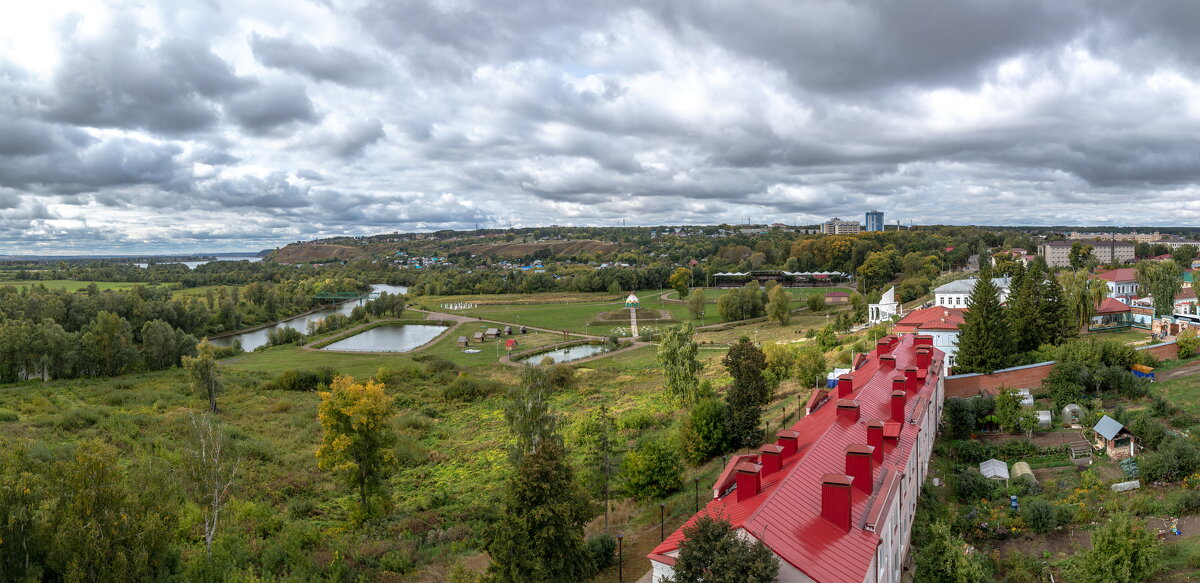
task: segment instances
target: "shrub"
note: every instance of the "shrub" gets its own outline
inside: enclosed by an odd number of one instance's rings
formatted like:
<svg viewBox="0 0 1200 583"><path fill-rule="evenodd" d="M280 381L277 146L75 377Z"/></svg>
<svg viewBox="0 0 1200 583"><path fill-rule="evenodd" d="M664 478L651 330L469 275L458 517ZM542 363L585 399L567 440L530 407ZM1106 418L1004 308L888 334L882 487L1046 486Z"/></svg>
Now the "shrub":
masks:
<svg viewBox="0 0 1200 583"><path fill-rule="evenodd" d="M0 422L14 422L19 420L19 416L16 412L6 409L0 409Z"/></svg>
<svg viewBox="0 0 1200 583"><path fill-rule="evenodd" d="M561 364L547 367L546 370L548 380L553 388L560 390L568 390L573 388L576 384L575 367Z"/></svg>
<svg viewBox="0 0 1200 583"><path fill-rule="evenodd" d="M1023 504L1020 511L1021 516L1030 527L1035 531L1041 533L1049 532L1058 526L1058 513L1055 505L1043 500L1037 499L1033 499Z"/></svg>
<svg viewBox="0 0 1200 583"><path fill-rule="evenodd" d="M62 414L57 423L58 427L66 431L76 431L94 425L99 421L102 415L98 410L86 407L78 407L70 410Z"/></svg>
<svg viewBox="0 0 1200 583"><path fill-rule="evenodd" d="M660 439L650 439L644 441L626 455L622 464L622 473L627 494L638 500L660 500L681 488L683 467L676 452Z"/></svg>
<svg viewBox="0 0 1200 583"><path fill-rule="evenodd" d="M613 560L617 545L615 538L610 534L606 533L602 533L589 538L586 543L585 551L590 558L593 565L598 572L610 566Z"/></svg>
<svg viewBox="0 0 1200 583"><path fill-rule="evenodd" d="M429 354L423 354L413 358L414 362L419 362L425 365L426 371L431 374L446 371L452 371L457 369L456 365L452 362L442 357Z"/></svg>
<svg viewBox="0 0 1200 583"><path fill-rule="evenodd" d="M995 483L986 478L974 468L969 468L958 473L955 488L955 492L959 499L964 502L985 499L991 497L995 489Z"/></svg>
<svg viewBox="0 0 1200 583"><path fill-rule="evenodd" d="M619 418L617 425L619 430L635 432L642 431L656 425L656 420L653 414L647 411L636 410L628 413Z"/></svg>
<svg viewBox="0 0 1200 583"><path fill-rule="evenodd" d="M961 441L954 442L952 449L957 455L959 460L968 463L977 464L995 456L994 449L990 446L979 441L973 440Z"/></svg>
<svg viewBox="0 0 1200 583"><path fill-rule="evenodd" d="M298 330L288 327L284 327L271 330L268 333L268 346L276 346L303 342L305 335Z"/></svg>
<svg viewBox="0 0 1200 583"><path fill-rule="evenodd" d="M1016 440L1002 443L997 449L997 456L1003 458L1012 459L1035 455L1038 453L1037 447L1026 441L1022 440Z"/></svg>
<svg viewBox="0 0 1200 583"><path fill-rule="evenodd" d="M1198 349L1200 349L1200 337L1194 329L1189 329L1181 332L1176 336L1177 353L1177 357L1181 359L1188 358L1196 354Z"/></svg>
<svg viewBox="0 0 1200 583"><path fill-rule="evenodd" d="M447 400L468 401L473 401L485 398L498 393L502 391L504 387L501 383L490 380L471 377L461 373L451 381L443 390L443 398Z"/></svg>
<svg viewBox="0 0 1200 583"><path fill-rule="evenodd" d="M1179 437L1170 437L1161 444L1158 450L1143 455L1138 458L1139 473L1146 480L1151 482L1180 480L1200 469L1200 448L1187 439Z"/></svg>
<svg viewBox="0 0 1200 583"><path fill-rule="evenodd" d="M724 402L716 399L707 399L696 404L688 415L682 422L678 437L680 453L686 462L693 465L699 465L711 458L726 452L729 446L726 431L726 419L729 409Z"/></svg>
<svg viewBox="0 0 1200 583"><path fill-rule="evenodd" d="M293 391L316 391L321 385L329 386L337 372L327 367L315 370L285 370L265 388Z"/></svg>
<svg viewBox="0 0 1200 583"><path fill-rule="evenodd" d="M407 435L398 435L395 450L398 463L402 466L416 466L424 463L428 457L428 450L415 439Z"/></svg>
<svg viewBox="0 0 1200 583"><path fill-rule="evenodd" d="M417 412L409 411L403 413L398 416L395 423L398 428L403 429L412 429L422 431L429 428L434 423L431 419Z"/></svg>

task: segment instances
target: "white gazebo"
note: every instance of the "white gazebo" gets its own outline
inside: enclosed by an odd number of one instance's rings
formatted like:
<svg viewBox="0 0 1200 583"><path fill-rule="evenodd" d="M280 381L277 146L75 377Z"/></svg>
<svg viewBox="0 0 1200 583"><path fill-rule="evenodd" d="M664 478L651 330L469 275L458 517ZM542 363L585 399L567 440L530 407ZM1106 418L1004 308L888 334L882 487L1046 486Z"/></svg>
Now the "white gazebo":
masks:
<svg viewBox="0 0 1200 583"><path fill-rule="evenodd" d="M625 307L630 308L635 308L640 307L640 300L635 294L631 293L627 298L625 302Z"/></svg>
<svg viewBox="0 0 1200 583"><path fill-rule="evenodd" d="M869 322L873 324L888 321L895 316L900 315L900 306L895 299L895 288L891 286L882 296L879 303L869 304Z"/></svg>

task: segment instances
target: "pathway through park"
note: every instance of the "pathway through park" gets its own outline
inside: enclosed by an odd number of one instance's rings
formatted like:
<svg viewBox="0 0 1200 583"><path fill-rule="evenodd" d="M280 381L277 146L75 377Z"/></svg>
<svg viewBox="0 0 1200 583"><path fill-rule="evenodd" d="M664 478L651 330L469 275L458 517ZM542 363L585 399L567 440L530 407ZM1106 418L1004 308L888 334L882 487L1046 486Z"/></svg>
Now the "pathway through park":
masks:
<svg viewBox="0 0 1200 583"><path fill-rule="evenodd" d="M630 331L632 338L636 339L639 337L637 323L637 313L636 315L637 307L629 307L630 315Z"/></svg>

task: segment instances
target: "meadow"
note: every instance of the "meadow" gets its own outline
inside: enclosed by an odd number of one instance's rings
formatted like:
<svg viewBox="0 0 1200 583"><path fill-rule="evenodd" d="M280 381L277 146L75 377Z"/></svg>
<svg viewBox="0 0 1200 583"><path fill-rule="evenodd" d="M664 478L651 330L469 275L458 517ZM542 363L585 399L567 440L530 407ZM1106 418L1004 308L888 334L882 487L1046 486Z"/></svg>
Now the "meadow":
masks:
<svg viewBox="0 0 1200 583"><path fill-rule="evenodd" d="M174 284L94 281L56 280L15 280L11 281L0 281L0 286L23 288L38 284L42 285L49 289L63 289L69 291L77 291L85 289L94 284L101 290L127 290L137 286L152 287L173 285Z"/></svg>

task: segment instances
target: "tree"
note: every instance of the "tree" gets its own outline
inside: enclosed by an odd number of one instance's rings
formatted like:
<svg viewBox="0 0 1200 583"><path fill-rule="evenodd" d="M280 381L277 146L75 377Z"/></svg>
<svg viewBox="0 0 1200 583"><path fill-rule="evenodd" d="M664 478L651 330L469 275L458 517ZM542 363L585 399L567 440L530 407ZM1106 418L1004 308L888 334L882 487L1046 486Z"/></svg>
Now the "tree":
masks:
<svg viewBox="0 0 1200 583"><path fill-rule="evenodd" d="M824 352L819 347L810 343L803 346L796 351L795 369L797 381L804 387L817 387L825 380L828 366Z"/></svg>
<svg viewBox="0 0 1200 583"><path fill-rule="evenodd" d="M346 482L358 491L360 507L364 514L369 514L369 497L377 491L398 462L394 449L397 439L391 424L394 414L393 399L385 393L383 384L371 379L362 385L349 376L337 376L328 391L319 392L318 416L323 430L322 442L317 451L318 468L342 475Z"/></svg>
<svg viewBox="0 0 1200 583"><path fill-rule="evenodd" d="M576 482L559 440L546 440L540 447L522 458L502 494L502 517L492 530L487 549L492 561L488 572L496 581L516 583L571 583L586 580L592 573L591 559L585 551L584 527L593 513L586 495Z"/></svg>
<svg viewBox="0 0 1200 583"><path fill-rule="evenodd" d="M664 371L666 393L679 404L689 405L698 401L700 384L698 376L701 366L698 360L698 345L694 339L694 329L691 322L686 322L679 326L669 328L663 335L657 350L657 358Z"/></svg>
<svg viewBox="0 0 1200 583"><path fill-rule="evenodd" d="M1104 281L1092 278L1090 273L1084 269L1072 272L1066 272L1059 277L1065 296L1065 303L1070 311L1073 328L1081 333L1086 333L1097 308L1107 295L1108 291L1107 285Z"/></svg>
<svg viewBox="0 0 1200 583"><path fill-rule="evenodd" d="M748 337L744 336L732 346L721 362L733 378L732 384L727 391L725 397L730 410L728 418L730 443L734 448L753 447L759 444L762 439L762 431L760 427L762 410L770 399L769 387L763 374L766 367L765 354L751 342Z"/></svg>
<svg viewBox="0 0 1200 583"><path fill-rule="evenodd" d="M1157 317L1174 314L1174 299L1182 287L1182 271L1177 263L1173 261L1164 261L1160 262L1140 262L1136 268L1136 275L1139 286L1139 294L1152 296L1155 312Z"/></svg>
<svg viewBox="0 0 1200 583"><path fill-rule="evenodd" d="M689 291L692 275L691 270L681 267L674 270L668 278L668 285L678 293L680 299L686 299Z"/></svg>
<svg viewBox="0 0 1200 583"><path fill-rule="evenodd" d="M791 317L790 304L791 295L781 286L777 286L768 293L768 301L766 309L769 321L784 326L788 325Z"/></svg>
<svg viewBox="0 0 1200 583"><path fill-rule="evenodd" d="M1123 512L1110 516L1092 536L1092 549L1077 554L1070 562L1067 569L1067 580L1080 583L1137 583L1147 580L1161 569L1160 560L1162 549L1154 536L1146 529L1141 521Z"/></svg>
<svg viewBox="0 0 1200 583"><path fill-rule="evenodd" d="M675 575L662 583L773 583L778 576L779 564L775 555L760 540L743 538L734 531L727 520L703 514L694 522L683 529L684 538L680 543L680 550L674 567Z"/></svg>
<svg viewBox="0 0 1200 583"><path fill-rule="evenodd" d="M688 305L689 311L693 319L703 319L706 311L705 302L705 294L703 288L694 291L688 300Z"/></svg>
<svg viewBox="0 0 1200 583"><path fill-rule="evenodd" d="M549 398L553 387L549 373L542 367L527 367L522 370L521 384L510 392L510 398L504 413L513 441L510 450L510 457L515 467L520 465L521 457L537 450L545 442L562 440L557 432L558 416L551 410Z"/></svg>
<svg viewBox="0 0 1200 583"><path fill-rule="evenodd" d="M989 580L989 574L978 555L970 556L964 552L966 545L962 539L951 535L949 526L942 522L936 522L930 526L931 539L916 552L914 580L924 583L983 583Z"/></svg>
<svg viewBox="0 0 1200 583"><path fill-rule="evenodd" d="M1195 329L1189 329L1182 331L1176 336L1177 352L1177 357L1181 359L1187 358L1195 354L1200 346L1200 338Z"/></svg>
<svg viewBox="0 0 1200 583"><path fill-rule="evenodd" d="M605 528L608 529L608 502L610 498L610 482L614 473L615 439L616 429L615 422L606 405L602 404L599 408L584 418L577 428L575 441L577 449L583 459L581 480L588 491L593 497L603 500L605 505Z"/></svg>
<svg viewBox="0 0 1200 583"><path fill-rule="evenodd" d="M1068 257L1069 264L1072 270L1080 270L1086 267L1092 259L1093 246L1076 242L1071 245Z"/></svg>
<svg viewBox="0 0 1200 583"><path fill-rule="evenodd" d="M622 465L622 475L624 479L626 493L637 500L660 500L679 490L682 484L683 466L675 449L670 447L664 440L651 438L643 441L625 455Z"/></svg>
<svg viewBox="0 0 1200 583"><path fill-rule="evenodd" d="M811 293L806 299L806 305L810 311L815 312L821 311L825 308L824 297L819 293Z"/></svg>
<svg viewBox="0 0 1200 583"><path fill-rule="evenodd" d="M197 348L198 355L194 357L188 356L183 357L183 366L189 373L194 388L209 399L210 412L217 412L216 396L223 386L223 380L215 356L215 347L205 338Z"/></svg>
<svg viewBox="0 0 1200 583"><path fill-rule="evenodd" d="M141 329L143 357L148 368L155 370L165 369L175 365L179 362L178 350L174 328L167 322L160 320L152 320L146 322Z"/></svg>
<svg viewBox="0 0 1200 583"><path fill-rule="evenodd" d="M679 430L678 443L681 455L691 465L699 465L715 456L722 454L729 450L726 422L729 407L718 399L707 399L697 403L683 420Z"/></svg>
<svg viewBox="0 0 1200 583"><path fill-rule="evenodd" d="M93 373L103 376L112 376L128 372L137 364L138 352L135 346L131 325L125 319L114 313L106 311L100 311L91 322L83 329L81 338L86 356L85 362L90 363Z"/></svg>
<svg viewBox="0 0 1200 583"><path fill-rule="evenodd" d="M1014 349L1021 352L1035 351L1044 344L1054 344L1053 340L1058 336L1055 332L1057 314L1053 313L1047 299L1049 283L1042 271L1039 262L1033 262L1020 279L1019 285L1014 282L1013 292L1008 299L1008 309L1014 342ZM1015 272L1021 272L1018 266Z"/></svg>
<svg viewBox="0 0 1200 583"><path fill-rule="evenodd" d="M1194 245L1181 245L1172 251L1171 255L1173 260L1181 270L1191 269L1192 263L1197 255L1197 247Z"/></svg>
<svg viewBox="0 0 1200 583"><path fill-rule="evenodd" d="M998 289L992 281L990 269L985 262L967 304L968 309L961 327L956 358L955 373L988 373L1007 366L1013 352L1011 331L1007 317L1000 302Z"/></svg>
<svg viewBox="0 0 1200 583"><path fill-rule="evenodd" d="M206 553L211 558L213 540L218 527L220 513L230 498L240 466L240 458L234 456L223 425L206 413L199 416L189 415L192 433L192 443L184 452L180 469L183 477L183 487L193 502L202 508Z"/></svg>
<svg viewBox="0 0 1200 583"><path fill-rule="evenodd" d="M1020 428L1021 404L1020 405L1021 398L1015 389L1009 388L1002 388L995 400L995 415L997 422L1003 431L1011 433L1017 432Z"/></svg>

